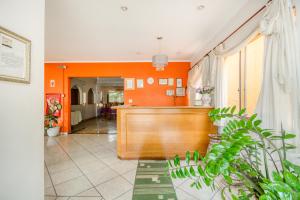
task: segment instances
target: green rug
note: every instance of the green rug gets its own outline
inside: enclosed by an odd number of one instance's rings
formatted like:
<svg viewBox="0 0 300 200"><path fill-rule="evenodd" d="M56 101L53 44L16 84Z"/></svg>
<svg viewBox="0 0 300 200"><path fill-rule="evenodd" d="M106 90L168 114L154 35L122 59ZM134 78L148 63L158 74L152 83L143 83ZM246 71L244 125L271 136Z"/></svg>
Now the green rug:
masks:
<svg viewBox="0 0 300 200"><path fill-rule="evenodd" d="M133 193L133 200L177 200L176 193L174 189L171 177L168 176L167 163L166 161L139 161L136 175L134 188Z"/></svg>

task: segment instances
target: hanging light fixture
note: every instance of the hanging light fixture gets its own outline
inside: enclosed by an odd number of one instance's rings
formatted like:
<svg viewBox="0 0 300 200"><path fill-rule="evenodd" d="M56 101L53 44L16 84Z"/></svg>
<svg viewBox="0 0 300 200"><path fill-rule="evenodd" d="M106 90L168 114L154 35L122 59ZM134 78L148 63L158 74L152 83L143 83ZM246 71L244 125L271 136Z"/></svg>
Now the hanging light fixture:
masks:
<svg viewBox="0 0 300 200"><path fill-rule="evenodd" d="M154 68L155 66L156 70L157 71L163 71L164 69L168 64L168 56L164 54L161 54L161 42L163 38L163 37L159 36L161 37L157 37L157 38L159 45L159 52L158 54L153 56L152 59L152 64Z"/></svg>

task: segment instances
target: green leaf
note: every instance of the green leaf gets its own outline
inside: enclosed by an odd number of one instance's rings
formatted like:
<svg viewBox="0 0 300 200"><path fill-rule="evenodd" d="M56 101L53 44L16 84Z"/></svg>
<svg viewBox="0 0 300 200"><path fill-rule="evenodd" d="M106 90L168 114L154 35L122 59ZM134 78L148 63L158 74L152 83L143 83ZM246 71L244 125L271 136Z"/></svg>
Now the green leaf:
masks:
<svg viewBox="0 0 300 200"><path fill-rule="evenodd" d="M262 120L256 120L255 122L254 120L254 125L255 127L259 126L262 122Z"/></svg>
<svg viewBox="0 0 300 200"><path fill-rule="evenodd" d="M167 161L169 168L172 168L173 166L171 161L169 160Z"/></svg>
<svg viewBox="0 0 300 200"><path fill-rule="evenodd" d="M193 157L195 164L197 164L199 160L199 152L198 151L194 151Z"/></svg>
<svg viewBox="0 0 300 200"><path fill-rule="evenodd" d="M200 175L201 176L205 176L205 173L201 166L199 165L197 168L198 172Z"/></svg>
<svg viewBox="0 0 300 200"><path fill-rule="evenodd" d="M177 177L174 171L171 172L171 177L174 179L178 178Z"/></svg>
<svg viewBox="0 0 300 200"><path fill-rule="evenodd" d="M240 116L241 116L246 112L246 108L244 108L240 110L238 114Z"/></svg>
<svg viewBox="0 0 300 200"><path fill-rule="evenodd" d="M191 175L195 177L196 175L194 168L191 166L189 171Z"/></svg>
<svg viewBox="0 0 300 200"><path fill-rule="evenodd" d="M184 167L184 173L186 177L190 177L190 174L187 168L188 167Z"/></svg>
<svg viewBox="0 0 300 200"><path fill-rule="evenodd" d="M284 172L284 177L286 181L287 184L297 191L300 192L300 182L296 176L291 173L287 171Z"/></svg>
<svg viewBox="0 0 300 200"><path fill-rule="evenodd" d="M187 151L186 154L186 163L189 165L191 157L191 155L189 151Z"/></svg>
<svg viewBox="0 0 300 200"><path fill-rule="evenodd" d="M235 105L231 108L230 113L233 114L234 114L236 107Z"/></svg>

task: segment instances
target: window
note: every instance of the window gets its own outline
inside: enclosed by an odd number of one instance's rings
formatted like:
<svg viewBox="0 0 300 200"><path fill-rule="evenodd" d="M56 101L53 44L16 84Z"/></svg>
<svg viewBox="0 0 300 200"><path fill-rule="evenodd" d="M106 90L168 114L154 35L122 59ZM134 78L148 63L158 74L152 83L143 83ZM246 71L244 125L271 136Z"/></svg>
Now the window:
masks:
<svg viewBox="0 0 300 200"><path fill-rule="evenodd" d="M108 99L109 103L122 103L124 102L124 98L123 91L109 91L108 95Z"/></svg>
<svg viewBox="0 0 300 200"><path fill-rule="evenodd" d="M71 87L71 105L79 105L80 99L79 94L80 94L79 90L75 85L72 89Z"/></svg>
<svg viewBox="0 0 300 200"><path fill-rule="evenodd" d="M254 40L250 42L247 46L237 53L226 58L225 63L227 79L228 91L227 90L228 98L228 105L231 106L236 105L238 109L245 108L249 114L253 114L257 103L260 91L262 79L263 62L264 44L264 37L258 35Z"/></svg>
<svg viewBox="0 0 300 200"><path fill-rule="evenodd" d="M88 92L88 104L94 104L94 93L92 89L90 88Z"/></svg>

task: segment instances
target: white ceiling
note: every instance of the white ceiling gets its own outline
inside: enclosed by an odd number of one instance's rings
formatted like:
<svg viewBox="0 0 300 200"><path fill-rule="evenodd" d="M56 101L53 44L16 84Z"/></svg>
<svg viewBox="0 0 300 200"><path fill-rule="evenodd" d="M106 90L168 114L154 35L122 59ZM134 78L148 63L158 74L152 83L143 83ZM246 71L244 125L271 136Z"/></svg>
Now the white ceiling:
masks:
<svg viewBox="0 0 300 200"><path fill-rule="evenodd" d="M189 60L194 56L195 52L206 45L221 29L226 24L237 14L239 10L252 0L46 0L46 25L45 58L46 62L64 61L66 62L76 61L81 62L104 61L147 61L151 60L152 55L158 53L158 43L155 36L163 36L162 48L162 52L167 54L170 60L176 60L178 61ZM196 8L201 4L205 5L205 9L200 11ZM125 12L121 11L121 6L127 6L129 10Z"/></svg>

